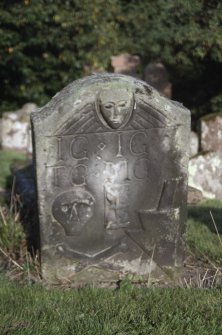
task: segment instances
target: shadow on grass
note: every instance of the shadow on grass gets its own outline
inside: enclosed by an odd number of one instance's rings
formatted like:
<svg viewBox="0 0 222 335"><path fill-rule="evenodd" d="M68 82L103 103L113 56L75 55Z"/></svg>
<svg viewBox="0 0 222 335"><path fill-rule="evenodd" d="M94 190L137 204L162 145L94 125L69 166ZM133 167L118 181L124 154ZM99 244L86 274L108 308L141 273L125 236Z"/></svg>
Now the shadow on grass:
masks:
<svg viewBox="0 0 222 335"><path fill-rule="evenodd" d="M19 213L19 221L22 225L26 235L28 250L31 255L35 255L40 247L40 237L39 239L40 232L37 207L36 189L33 164L28 164L28 161L20 161L12 160L10 166L8 163L8 171L4 178L4 185L7 191L0 201L0 205L4 206L5 205L15 214Z"/></svg>
<svg viewBox="0 0 222 335"><path fill-rule="evenodd" d="M222 201L218 200L205 200L197 206L188 206L188 220L191 219L207 226L209 230L213 233L217 234L210 212L211 212L217 228L218 232L218 233L222 235Z"/></svg>
<svg viewBox="0 0 222 335"><path fill-rule="evenodd" d="M15 193L19 198L18 206L20 214L20 219L25 231L26 235L27 235L28 249L31 254L34 252L34 255L38 249L39 251L40 243L39 239L40 231L38 217L36 187L34 170L33 164L27 165L21 169L17 169L14 171L15 185Z"/></svg>

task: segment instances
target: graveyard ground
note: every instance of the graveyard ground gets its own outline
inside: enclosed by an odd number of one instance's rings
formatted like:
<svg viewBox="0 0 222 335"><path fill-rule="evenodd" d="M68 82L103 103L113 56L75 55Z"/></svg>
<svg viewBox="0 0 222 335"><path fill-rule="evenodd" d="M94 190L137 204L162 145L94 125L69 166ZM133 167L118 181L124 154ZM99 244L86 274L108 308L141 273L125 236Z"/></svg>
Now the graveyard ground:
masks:
<svg viewBox="0 0 222 335"><path fill-rule="evenodd" d="M201 204L189 207L187 226L187 254L184 271L181 277L180 288L174 289L153 288L151 289L134 287L128 279L120 283L119 289L113 290L91 288L71 289L65 286L60 289L44 287L41 283L37 258L32 259L27 251L24 232L20 223L18 209L9 208L12 203L9 186L12 182L10 170L11 165L21 166L27 160L22 153L7 151L0 151L0 287L0 334L4 335L9 334L76 334L153 334L185 334L218 335L222 333L222 307L220 295L222 284L222 203L218 200L205 200ZM207 290L193 289L194 288L208 288ZM4 202L6 197L8 204Z"/></svg>
<svg viewBox="0 0 222 335"><path fill-rule="evenodd" d="M220 335L222 331L222 307L219 291L215 289L210 290L162 289L139 289L124 285L117 290L86 288L78 290L60 290L55 288L48 290L40 285L28 286L20 285L0 279L0 335L58 335L62 334L69 335L75 334L88 335L168 335Z"/></svg>

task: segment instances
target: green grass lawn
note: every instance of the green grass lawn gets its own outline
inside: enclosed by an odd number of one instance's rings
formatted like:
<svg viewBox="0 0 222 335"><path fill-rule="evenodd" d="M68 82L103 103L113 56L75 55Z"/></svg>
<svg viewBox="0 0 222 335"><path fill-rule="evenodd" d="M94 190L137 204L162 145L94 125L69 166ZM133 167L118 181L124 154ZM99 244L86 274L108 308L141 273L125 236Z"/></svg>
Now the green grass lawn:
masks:
<svg viewBox="0 0 222 335"><path fill-rule="evenodd" d="M187 238L188 254L192 255L203 263L211 265L222 268L222 201L216 200L206 200L197 206L190 206L188 209L187 234Z"/></svg>
<svg viewBox="0 0 222 335"><path fill-rule="evenodd" d="M90 288L78 289L47 289L37 285L31 286L20 286L2 279L0 283L0 335L7 335L72 335L80 334L99 335L143 335L174 335L222 335L222 302L220 290L155 289L138 289L134 288L114 290Z"/></svg>

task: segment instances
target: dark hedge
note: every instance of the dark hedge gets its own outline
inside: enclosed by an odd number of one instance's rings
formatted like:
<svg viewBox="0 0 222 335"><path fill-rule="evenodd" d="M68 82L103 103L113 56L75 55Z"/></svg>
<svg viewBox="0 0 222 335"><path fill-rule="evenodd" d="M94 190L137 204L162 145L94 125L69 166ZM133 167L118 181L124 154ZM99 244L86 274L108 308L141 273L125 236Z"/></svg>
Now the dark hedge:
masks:
<svg viewBox="0 0 222 335"><path fill-rule="evenodd" d="M176 0L92 0L26 0L22 1L2 0L0 4L0 112L20 107L25 102L32 101L40 105L45 104L54 94L68 83L93 71L110 71L110 56L123 52L128 52L139 55L142 60L142 68L150 61L161 61L167 66L173 86L173 99L181 101L189 108L193 110L194 119L205 113L221 111L222 107L222 89L221 82L222 60L222 2L218 0L196 0L192 1Z"/></svg>

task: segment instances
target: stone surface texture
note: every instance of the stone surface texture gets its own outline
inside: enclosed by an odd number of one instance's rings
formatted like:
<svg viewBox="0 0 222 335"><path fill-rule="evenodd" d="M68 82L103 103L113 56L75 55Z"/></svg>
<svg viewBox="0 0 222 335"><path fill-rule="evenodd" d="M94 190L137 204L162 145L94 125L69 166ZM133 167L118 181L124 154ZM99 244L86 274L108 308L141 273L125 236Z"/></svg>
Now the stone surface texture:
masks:
<svg viewBox="0 0 222 335"><path fill-rule="evenodd" d="M32 152L32 142L31 138L30 119L30 114L38 107L33 103L26 103L21 109L16 112L7 112L3 113L2 121L1 142L2 148L9 149L15 149L24 151L30 153Z"/></svg>
<svg viewBox="0 0 222 335"><path fill-rule="evenodd" d="M79 284L89 283L94 284L113 283L130 274L135 281L142 280L147 281L150 276L159 278L169 274L170 269L175 270L182 266L184 255L184 241L187 195L187 170L189 155L190 112L182 106L165 98L144 82L121 74L98 74L73 82L55 95L47 105L32 114L32 121L37 180L38 201L41 239L42 274L45 279L52 282L69 281Z"/></svg>
<svg viewBox="0 0 222 335"><path fill-rule="evenodd" d="M222 155L214 152L209 152L204 154L200 154L195 157L191 158L189 162L189 185L197 188L202 191L204 198L217 198L222 199L222 168L221 170L222 162Z"/></svg>
<svg viewBox="0 0 222 335"><path fill-rule="evenodd" d="M201 190L198 189L190 186L188 186L188 192L187 203L191 205L194 205L202 201L203 199L203 195L201 191Z"/></svg>
<svg viewBox="0 0 222 335"><path fill-rule="evenodd" d="M190 136L190 157L192 157L198 154L199 148L199 141L198 134L193 131L191 131Z"/></svg>
<svg viewBox="0 0 222 335"><path fill-rule="evenodd" d="M172 85L169 81L168 79L168 75L167 71L165 67L162 63L151 63L146 66L144 73L144 80L150 85L156 89L162 94L168 98L171 98L172 94Z"/></svg>
<svg viewBox="0 0 222 335"><path fill-rule="evenodd" d="M204 151L211 151L220 152L222 155L222 113L218 113L216 114L210 114L205 116L200 120L201 126L201 150Z"/></svg>
<svg viewBox="0 0 222 335"><path fill-rule="evenodd" d="M120 73L133 76L134 77L138 77L138 68L140 65L140 57L136 55L132 55L128 53L124 53L116 56L112 56L111 59L111 64L113 68L115 73Z"/></svg>

